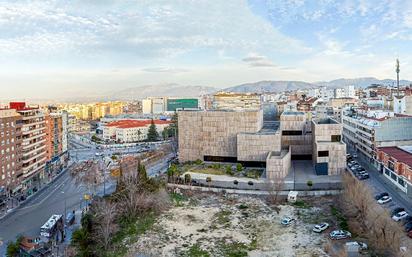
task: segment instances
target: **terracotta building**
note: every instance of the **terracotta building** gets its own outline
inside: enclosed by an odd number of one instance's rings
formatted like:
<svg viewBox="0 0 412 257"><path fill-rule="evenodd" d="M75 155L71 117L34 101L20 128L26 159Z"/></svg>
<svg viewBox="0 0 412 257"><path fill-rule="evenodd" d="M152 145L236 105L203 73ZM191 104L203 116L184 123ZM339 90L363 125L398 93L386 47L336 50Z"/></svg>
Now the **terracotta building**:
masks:
<svg viewBox="0 0 412 257"><path fill-rule="evenodd" d="M52 114L48 114L45 116L46 130L46 152L47 160L51 160L52 158L61 154L62 152L63 130L62 121L62 117L60 114L50 113Z"/></svg>
<svg viewBox="0 0 412 257"><path fill-rule="evenodd" d="M18 190L18 187L21 181L23 173L21 164L22 152L22 141L21 130L22 126L21 121L21 117L14 109L0 109L0 194L8 194Z"/></svg>

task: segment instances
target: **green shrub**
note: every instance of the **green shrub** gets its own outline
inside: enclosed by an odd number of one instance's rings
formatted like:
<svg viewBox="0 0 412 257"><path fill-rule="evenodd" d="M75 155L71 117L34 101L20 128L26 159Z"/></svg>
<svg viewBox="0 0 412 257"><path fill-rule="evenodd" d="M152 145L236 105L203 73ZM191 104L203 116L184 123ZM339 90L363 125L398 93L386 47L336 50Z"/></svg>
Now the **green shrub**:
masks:
<svg viewBox="0 0 412 257"><path fill-rule="evenodd" d="M198 159L194 162L194 164L199 165L201 165L203 163L202 160Z"/></svg>
<svg viewBox="0 0 412 257"><path fill-rule="evenodd" d="M238 172L239 172L243 170L243 167L241 163L237 163L236 168Z"/></svg>

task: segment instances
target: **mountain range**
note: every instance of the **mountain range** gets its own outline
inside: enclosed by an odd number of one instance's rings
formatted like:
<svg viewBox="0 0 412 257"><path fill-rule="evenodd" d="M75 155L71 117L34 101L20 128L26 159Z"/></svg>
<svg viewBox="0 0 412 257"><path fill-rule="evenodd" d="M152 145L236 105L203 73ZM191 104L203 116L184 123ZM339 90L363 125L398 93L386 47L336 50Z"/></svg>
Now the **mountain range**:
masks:
<svg viewBox="0 0 412 257"><path fill-rule="evenodd" d="M353 85L358 88L365 88L373 84L396 85L396 80L388 79L379 80L379 79L372 77L363 77L365 78L343 79L345 78L328 81L323 81L310 83L301 81L261 81L253 83L248 83L235 86L224 89L224 91L235 92L243 93L248 92L258 93L273 92L275 93L285 91L289 91L301 89L315 88L318 87L325 86L329 88L336 88L349 85ZM400 85L408 85L412 84L412 81L406 80L400 80Z"/></svg>

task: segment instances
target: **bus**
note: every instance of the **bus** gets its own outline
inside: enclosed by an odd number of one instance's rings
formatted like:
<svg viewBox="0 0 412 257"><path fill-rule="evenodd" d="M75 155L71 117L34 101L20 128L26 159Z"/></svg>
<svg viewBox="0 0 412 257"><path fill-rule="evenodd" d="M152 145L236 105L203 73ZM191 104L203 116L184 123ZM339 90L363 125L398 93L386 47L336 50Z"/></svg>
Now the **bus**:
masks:
<svg viewBox="0 0 412 257"><path fill-rule="evenodd" d="M54 214L49 218L45 224L41 227L40 231L40 235L43 237L49 238L53 237L58 230L59 228L63 228L63 215Z"/></svg>

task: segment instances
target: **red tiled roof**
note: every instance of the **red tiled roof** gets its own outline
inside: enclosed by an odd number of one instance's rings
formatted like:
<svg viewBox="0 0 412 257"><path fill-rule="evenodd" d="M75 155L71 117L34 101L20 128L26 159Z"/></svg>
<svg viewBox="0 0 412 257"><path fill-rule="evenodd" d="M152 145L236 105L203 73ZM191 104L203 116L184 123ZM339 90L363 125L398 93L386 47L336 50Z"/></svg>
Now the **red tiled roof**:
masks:
<svg viewBox="0 0 412 257"><path fill-rule="evenodd" d="M151 124L151 120L121 120L117 121L111 122L106 125L108 127L127 128L139 127L143 127ZM165 124L169 124L171 123L170 121L160 120L154 120L154 124L159 125Z"/></svg>
<svg viewBox="0 0 412 257"><path fill-rule="evenodd" d="M395 159L400 162L404 163L409 166L412 167L412 153L410 153L400 148L396 147L379 147L378 149L383 152L387 154L389 156Z"/></svg>

